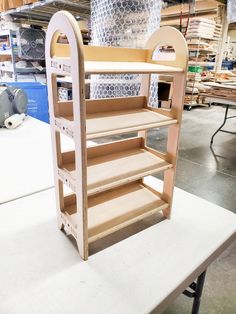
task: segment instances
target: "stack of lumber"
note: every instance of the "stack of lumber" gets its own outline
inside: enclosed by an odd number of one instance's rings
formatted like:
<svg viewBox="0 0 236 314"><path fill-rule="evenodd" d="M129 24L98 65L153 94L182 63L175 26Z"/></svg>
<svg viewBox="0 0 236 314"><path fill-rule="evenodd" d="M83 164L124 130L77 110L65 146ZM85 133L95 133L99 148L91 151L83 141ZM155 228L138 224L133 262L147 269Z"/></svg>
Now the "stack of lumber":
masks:
<svg viewBox="0 0 236 314"><path fill-rule="evenodd" d="M26 4L30 4L38 1L36 0L0 0L0 12L2 12L12 9L14 9Z"/></svg>
<svg viewBox="0 0 236 314"><path fill-rule="evenodd" d="M225 83L236 82L236 71L223 70L221 71L214 72L215 81L221 83Z"/></svg>
<svg viewBox="0 0 236 314"><path fill-rule="evenodd" d="M187 32L187 38L204 38L212 40L212 39L217 41L220 39L221 31L221 26L215 23L217 22L214 21L209 19L196 17L197 18L192 18L189 23L189 26Z"/></svg>
<svg viewBox="0 0 236 314"><path fill-rule="evenodd" d="M192 18L189 23L189 27L188 27L186 36L189 49L189 60L192 61L205 62L210 61L214 61L215 56L217 52L217 42L219 41L221 34L221 26L217 24L212 20L204 18Z"/></svg>
<svg viewBox="0 0 236 314"><path fill-rule="evenodd" d="M206 91L206 96L211 97L216 97L225 98L233 100L236 100L236 87L228 85L223 85L216 83L209 83L207 84L209 88L207 92Z"/></svg>
<svg viewBox="0 0 236 314"><path fill-rule="evenodd" d="M184 105L197 105L198 96L198 92L199 92L197 87L195 87L195 84L200 81L201 81L201 77L200 73L190 72L188 72L187 75L187 81L186 88L185 92Z"/></svg>
<svg viewBox="0 0 236 314"><path fill-rule="evenodd" d="M207 93L207 92L209 88L208 86L204 84L204 81L209 81L214 80L214 74L208 71L203 71L202 73L188 72L187 75L186 94L185 93L184 105L192 106L197 105L201 105L203 100L201 96L202 93Z"/></svg>
<svg viewBox="0 0 236 314"><path fill-rule="evenodd" d="M190 94L186 94L184 100L184 105L192 105L190 106L195 105L199 104L198 103L198 94L192 94L194 95Z"/></svg>

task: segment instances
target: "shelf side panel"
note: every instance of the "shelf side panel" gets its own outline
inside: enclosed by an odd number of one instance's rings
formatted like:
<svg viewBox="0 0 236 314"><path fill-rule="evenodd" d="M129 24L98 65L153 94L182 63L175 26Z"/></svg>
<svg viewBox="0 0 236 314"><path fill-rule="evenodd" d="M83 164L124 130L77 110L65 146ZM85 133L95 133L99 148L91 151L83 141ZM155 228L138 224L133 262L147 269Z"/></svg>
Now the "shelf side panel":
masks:
<svg viewBox="0 0 236 314"><path fill-rule="evenodd" d="M88 244L87 221L87 192L86 188L87 184L86 162L87 158L86 153L86 127L85 122L86 118L84 92L84 63L82 38L79 27L76 21L70 13L63 11L58 11L52 18L48 26L46 37L46 54L47 74L49 99L50 117L52 135L54 164L54 170L55 182L59 181L57 172L61 162L57 166L57 156L59 155L61 160L61 149L56 144L55 139L55 135L59 130L55 128L55 118L60 115L57 97L57 85L56 76L59 74L65 75L64 66L68 69L72 77L73 107L74 127L77 131L74 135L75 149L76 183L76 217L78 226L76 240L81 257L86 260L88 257ZM70 48L70 57L66 60L54 59L55 51L55 46L60 33L64 33L68 40ZM60 203L62 191L56 186L57 209L59 212L58 217L61 216L62 205Z"/></svg>

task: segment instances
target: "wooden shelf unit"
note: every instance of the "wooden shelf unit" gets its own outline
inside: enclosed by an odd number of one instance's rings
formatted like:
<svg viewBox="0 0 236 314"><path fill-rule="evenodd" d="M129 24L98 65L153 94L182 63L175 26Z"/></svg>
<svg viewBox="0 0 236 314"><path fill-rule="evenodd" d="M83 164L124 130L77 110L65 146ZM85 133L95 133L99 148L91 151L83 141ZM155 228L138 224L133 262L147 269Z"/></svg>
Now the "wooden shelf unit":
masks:
<svg viewBox="0 0 236 314"><path fill-rule="evenodd" d="M84 46L79 28L76 21L68 12L60 11L53 16L48 27L46 41L46 55L50 118L54 163L54 170L58 225L60 229L64 229L67 234L71 234L76 240L81 257L86 260L89 252L89 243L97 240L153 214L160 211L165 218L170 218L173 195L174 182L181 120L182 115L188 52L186 42L180 32L173 28L169 27L162 28L156 31L147 42L145 49L139 49ZM102 99L85 99L85 74L106 74L137 73L142 75L140 95L135 97ZM150 80L153 73L163 74L173 76L173 92L172 107L169 111L150 107L149 102ZM147 129L168 126L168 137L166 153L162 153L147 146L146 141ZM73 101L59 102L57 98L57 76L71 76ZM161 47L169 44L175 48L176 59L167 61L153 61L152 56L157 47ZM156 191L144 184L143 180L146 176L158 173L164 170L164 184L162 192ZM74 150L63 152L61 145L61 137L63 133L74 140ZM86 144L87 139L94 139L100 137L106 137L108 142L87 149ZM134 132L134 137L113 142L108 136ZM69 44L58 44L57 39L61 31L67 36ZM71 193L66 195L64 186L70 187Z"/></svg>

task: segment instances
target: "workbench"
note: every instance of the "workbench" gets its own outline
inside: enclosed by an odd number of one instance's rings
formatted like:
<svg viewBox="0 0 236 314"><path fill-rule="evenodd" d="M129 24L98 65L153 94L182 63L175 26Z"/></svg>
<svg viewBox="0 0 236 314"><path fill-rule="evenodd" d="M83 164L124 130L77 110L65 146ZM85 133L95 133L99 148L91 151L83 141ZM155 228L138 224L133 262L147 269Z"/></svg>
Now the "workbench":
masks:
<svg viewBox="0 0 236 314"><path fill-rule="evenodd" d="M30 169L26 173L25 186L20 199L10 201L0 206L0 245L1 249L0 270L0 314L72 314L76 313L123 314L138 314L149 313L154 309L161 312L180 294L189 286L194 287L193 281L199 276L198 294L193 312L197 314L206 268L236 239L236 215L231 212L179 189L175 188L172 219L162 221L144 230L139 224L130 227L123 233L117 233L111 238L105 239L94 244L92 255L86 263L80 258L74 242L57 229L56 216L55 191L52 187L51 162L51 152L49 126L30 117L25 126L29 127L26 139L21 138L21 129L16 129L19 141L14 150L21 166L26 160L32 160ZM16 176L16 181L8 192L10 181L4 189L9 197L19 195L20 189L16 190L19 183L19 174L27 170L22 168ZM147 177L148 183L160 189L162 182L152 177ZM18 168L10 167L5 156L5 166L8 170L11 177ZM31 173L34 164L39 162L42 166L37 173ZM126 239L126 232L141 231ZM3 151L7 151L9 143L5 138ZM102 250L108 243L120 241L116 244ZM24 151L20 144L28 141ZM152 217L143 224L152 224ZM35 180L33 189L30 183L33 178ZM39 191L37 184L39 182L43 191ZM7 160L12 163L14 158Z"/></svg>

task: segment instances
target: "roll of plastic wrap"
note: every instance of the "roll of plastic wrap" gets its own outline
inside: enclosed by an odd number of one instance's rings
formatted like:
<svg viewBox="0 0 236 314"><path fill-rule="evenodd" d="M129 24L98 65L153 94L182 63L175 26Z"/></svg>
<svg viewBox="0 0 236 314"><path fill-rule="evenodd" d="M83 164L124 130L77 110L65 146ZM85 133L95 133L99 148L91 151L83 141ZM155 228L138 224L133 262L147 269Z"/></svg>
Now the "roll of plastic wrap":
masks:
<svg viewBox="0 0 236 314"><path fill-rule="evenodd" d="M11 116L7 119L6 119L4 123L6 127L6 128L11 129L13 129L19 126L23 122L25 118L25 114L23 113L21 114L15 114Z"/></svg>

